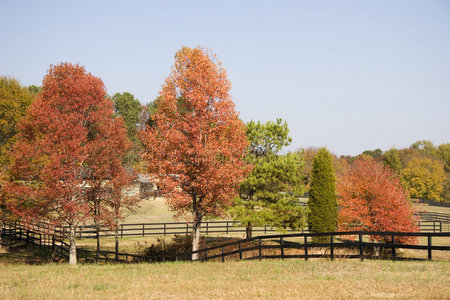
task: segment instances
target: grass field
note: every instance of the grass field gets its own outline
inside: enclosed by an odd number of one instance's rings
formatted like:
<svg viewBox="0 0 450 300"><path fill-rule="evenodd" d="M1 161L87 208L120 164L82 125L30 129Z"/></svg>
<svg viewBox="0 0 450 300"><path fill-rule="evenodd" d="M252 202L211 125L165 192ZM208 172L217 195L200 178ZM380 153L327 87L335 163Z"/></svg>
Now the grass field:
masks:
<svg viewBox="0 0 450 300"><path fill-rule="evenodd" d="M128 265L80 265L74 268L64 264L52 264L32 266L23 264L0 264L1 271L0 284L0 299L192 299L297 299L301 298L314 299L435 299L450 299L450 262L425 262L353 261L309 261L289 260L281 261L210 263L176 263Z"/></svg>
<svg viewBox="0 0 450 300"><path fill-rule="evenodd" d="M317 299L450 299L450 262L449 253L441 253L433 254L434 258L442 261L401 262L383 261L336 260L330 261L325 259L304 261L297 259L288 260L238 261L198 263L178 262L174 263L125 265L119 264L69 266L66 262L56 263L49 263L48 253L41 251L36 247L20 245L10 250L4 249L0 250L0 299L171 299L227 299L232 298L255 299L296 299L300 298ZM173 214L168 210L162 198L143 202L136 211L126 216L125 222L171 222ZM156 237L134 238L121 238L121 251L134 252L137 243L150 243L156 241ZM84 239L76 242L82 248L95 250L95 239ZM113 249L113 238L102 238L102 249ZM450 240L435 239L433 245L449 245ZM423 251L415 254L425 258L427 253ZM439 212L446 212L445 208L439 208Z"/></svg>
<svg viewBox="0 0 450 300"><path fill-rule="evenodd" d="M132 212L128 212L123 216L125 217L123 223L148 223L171 222L175 222L173 217L174 213L170 211L168 207L165 202L165 199L160 197L155 198L151 197L151 198L140 202L138 206Z"/></svg>

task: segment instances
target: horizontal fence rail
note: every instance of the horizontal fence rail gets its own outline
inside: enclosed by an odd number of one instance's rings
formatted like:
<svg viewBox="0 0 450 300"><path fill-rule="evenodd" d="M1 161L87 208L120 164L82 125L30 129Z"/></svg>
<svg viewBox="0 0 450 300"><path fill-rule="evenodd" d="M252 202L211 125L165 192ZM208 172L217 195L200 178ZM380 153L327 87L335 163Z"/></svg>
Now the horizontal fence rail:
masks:
<svg viewBox="0 0 450 300"><path fill-rule="evenodd" d="M145 237L146 236L162 236L180 234L190 234L193 230L193 223L179 222L169 222L167 223L146 223L120 224L118 230L118 236L122 238L129 236ZM246 227L235 221L210 221L206 222L202 222L200 232L207 235L220 233L225 234L242 233L246 233ZM76 232L77 238L96 238L97 232L95 226L91 225L77 227ZM252 228L252 232L265 234L273 232L277 232L277 230L268 226L256 226ZM100 229L99 235L103 237L108 237L115 236L115 231L103 225ZM286 232L305 232L308 230L296 231L287 228Z"/></svg>
<svg viewBox="0 0 450 300"><path fill-rule="evenodd" d="M343 258L358 258L362 260L366 258L385 258L370 253L366 250L376 248L390 251L389 256L392 260L403 259L421 259L417 258L399 257L397 253L397 249L406 249L425 250L427 253L427 259L431 261L433 251L450 251L450 246L435 246L432 242L432 237L450 237L450 233L430 233L422 232L418 233L410 232L375 232L354 231L350 232L306 233L260 236L228 243L212 247L202 249L192 252L200 256L199 260L204 261L219 259L223 262L228 258L243 260L262 259L269 258L273 259L300 258L307 260L310 258L328 258L332 260L338 257ZM426 244L403 244L396 242L399 237L426 237ZM337 249L352 249L356 254L336 254ZM325 237L330 242L313 242L311 239L315 237ZM300 254L287 254L287 251L292 249L304 251ZM384 241L376 242L367 238L375 236L381 237ZM313 248L325 249L324 253L310 253ZM269 254L263 253L267 250L277 250L278 252ZM298 242L291 242L297 238ZM273 242L270 244L263 242ZM244 259L244 254L248 254Z"/></svg>
<svg viewBox="0 0 450 300"><path fill-rule="evenodd" d="M193 223L179 222L169 222L167 223L140 223L120 224L117 233L119 238L130 237L163 236L190 234L193 230ZM238 221L208 221L202 223L200 232L207 235L214 234L227 234L246 233L246 227L241 225ZM68 227L55 227L51 224L42 222L36 222L32 223L20 223L20 229L44 235L55 235L57 240L64 240L68 233ZM443 225L443 221L429 220L422 220L417 222L421 232L450 232L450 226ZM97 238L97 233L95 225L86 225L76 227L76 237L80 239L83 238ZM268 226L260 227L256 226L251 229L254 234L263 235L272 234L280 231L276 229ZM99 232L99 237L112 237L116 235L115 231L106 226L102 225ZM308 227L298 231L288 229L284 232L293 233L305 233L309 232Z"/></svg>
<svg viewBox="0 0 450 300"><path fill-rule="evenodd" d="M223 262L227 260L277 259L300 258L307 260L311 258L327 258L332 260L336 258L357 258L362 259L387 258L392 260L403 259L422 259L418 258L401 257L398 253L398 249L407 249L422 250L426 252L426 259L431 260L433 256L433 251L450 251L450 246L434 245L433 238L450 237L450 233L426 232L382 232L351 231L347 232L311 233L295 233L280 235L271 235L261 236L225 243L191 252L182 253L174 255L147 256L136 254L100 250L97 260L94 252L81 249L77 249L77 258L83 262L92 262L100 260L107 262L137 263L144 262L150 263L179 260L191 260L193 254L197 254L200 261L219 260ZM70 246L56 235L39 233L28 229L20 223L5 224L2 229L2 239L8 236L9 242L16 241L23 241L27 243L36 245L51 252L53 256L58 256L64 259L69 259ZM403 237L411 237L422 238L422 243L403 244L398 241ZM316 242L312 240L317 237L323 237L326 241ZM338 253L343 249L350 249L352 253ZM374 254L373 249L383 252L382 256ZM299 252L292 253L292 249Z"/></svg>
<svg viewBox="0 0 450 300"><path fill-rule="evenodd" d="M420 216L419 217L423 220L429 220L436 221L440 221L443 223L450 223L450 214L434 212L419 212L414 215Z"/></svg>
<svg viewBox="0 0 450 300"><path fill-rule="evenodd" d="M181 234L190 234L193 230L193 223L179 222L170 222L166 223L132 223L120 224L117 233L120 238L127 237L163 236ZM242 225L237 221L210 221L206 222L202 222L200 232L207 235L212 234L223 234L246 233L246 227ZM423 220L418 222L418 226L422 232L444 232L444 228L441 221ZM77 238L96 238L97 234L96 227L92 225L80 226L76 228L76 234ZM252 228L252 232L257 234L264 235L280 231L269 226L256 226ZM100 226L99 236L103 237L111 237L115 236L115 231L105 226ZM298 231L290 229L284 231L294 233L302 233L309 232L308 227ZM64 228L56 231L61 235L65 235L68 229Z"/></svg>
<svg viewBox="0 0 450 300"><path fill-rule="evenodd" d="M14 222L16 223L2 224L2 231L1 229L2 240L8 240L2 244L10 247L17 242L24 242L27 244L35 245L44 250L48 251L53 258L59 257L63 259L69 259L70 245L64 241L64 237L59 234L57 230L51 229L47 226L49 224L35 223L32 224L28 223ZM92 253L83 249L77 249L77 256L78 260L86 262L91 262L95 261L95 257L93 257Z"/></svg>
<svg viewBox="0 0 450 300"><path fill-rule="evenodd" d="M1 233L2 241L1 245L11 247L17 242L26 242L24 243L37 246L41 249L46 250L50 253L52 258L59 257L68 261L70 252L70 245L63 240L59 234L46 234L33 231L39 227L37 226L32 226L28 223L15 222L15 223L2 224ZM90 251L83 249L77 248L77 257L78 261L87 263L103 261L108 262L138 263L145 262L163 262L167 260L190 260L190 253L185 253L174 256L172 255L146 256L137 254L116 252L110 251L100 250L98 258L96 255L96 251Z"/></svg>

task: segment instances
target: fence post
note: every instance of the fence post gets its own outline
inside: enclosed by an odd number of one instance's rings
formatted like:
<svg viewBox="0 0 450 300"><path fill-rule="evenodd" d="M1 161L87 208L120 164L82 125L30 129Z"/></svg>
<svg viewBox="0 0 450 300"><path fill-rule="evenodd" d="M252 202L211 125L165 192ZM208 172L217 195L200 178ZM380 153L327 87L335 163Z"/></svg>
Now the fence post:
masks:
<svg viewBox="0 0 450 300"><path fill-rule="evenodd" d="M396 253L395 240L395 236L396 235L392 234L392 253L393 259L395 262L396 258Z"/></svg>
<svg viewBox="0 0 450 300"><path fill-rule="evenodd" d="M222 252L222 262L225 262L224 255L224 248L223 246L221 250Z"/></svg>
<svg viewBox="0 0 450 300"><path fill-rule="evenodd" d="M281 257L284 261L284 241L282 236L280 237L281 253Z"/></svg>
<svg viewBox="0 0 450 300"><path fill-rule="evenodd" d="M436 221L433 221L433 233L435 233L435 225Z"/></svg>
<svg viewBox="0 0 450 300"><path fill-rule="evenodd" d="M27 229L26 234L26 242L28 245L29 241L29 232Z"/></svg>
<svg viewBox="0 0 450 300"><path fill-rule="evenodd" d="M228 236L228 220L226 223L226 233Z"/></svg>
<svg viewBox="0 0 450 300"><path fill-rule="evenodd" d="M42 248L42 235L43 234L39 233L39 247Z"/></svg>
<svg viewBox="0 0 450 300"><path fill-rule="evenodd" d="M359 233L359 244L360 260L362 261L364 260L363 245L363 240L362 235L363 234Z"/></svg>
<svg viewBox="0 0 450 300"><path fill-rule="evenodd" d="M427 235L428 243L428 260L432 260L432 238L430 234Z"/></svg>
<svg viewBox="0 0 450 300"><path fill-rule="evenodd" d="M164 236L166 236L166 223L164 223Z"/></svg>
<svg viewBox="0 0 450 300"><path fill-rule="evenodd" d="M264 233L266 234L267 233L266 228L266 224L264 227Z"/></svg>
<svg viewBox="0 0 450 300"><path fill-rule="evenodd" d="M189 224L187 222L186 224L186 236L188 233L188 228Z"/></svg>
<svg viewBox="0 0 450 300"><path fill-rule="evenodd" d="M262 249L261 242L261 238L258 239L259 245L259 260L263 259L262 258Z"/></svg>
<svg viewBox="0 0 450 300"><path fill-rule="evenodd" d="M239 240L238 244L239 252L239 259L242 260L242 252L241 247L241 243Z"/></svg>
<svg viewBox="0 0 450 300"><path fill-rule="evenodd" d="M121 238L123 238L123 224L121 224Z"/></svg>
<svg viewBox="0 0 450 300"><path fill-rule="evenodd" d="M206 235L208 235L209 229L209 222L206 222Z"/></svg>
<svg viewBox="0 0 450 300"><path fill-rule="evenodd" d="M304 248L305 256L305 261L309 260L308 259L308 253L307 238L308 238L307 235L304 235L304 243L305 247L304 245L305 250Z"/></svg>
<svg viewBox="0 0 450 300"><path fill-rule="evenodd" d="M142 224L142 235L144 238L145 234L145 224Z"/></svg>
<svg viewBox="0 0 450 300"><path fill-rule="evenodd" d="M52 239L52 257L53 257L55 250L55 237L53 234Z"/></svg>
<svg viewBox="0 0 450 300"><path fill-rule="evenodd" d="M334 260L334 236L332 233L330 236L330 256L331 260Z"/></svg>

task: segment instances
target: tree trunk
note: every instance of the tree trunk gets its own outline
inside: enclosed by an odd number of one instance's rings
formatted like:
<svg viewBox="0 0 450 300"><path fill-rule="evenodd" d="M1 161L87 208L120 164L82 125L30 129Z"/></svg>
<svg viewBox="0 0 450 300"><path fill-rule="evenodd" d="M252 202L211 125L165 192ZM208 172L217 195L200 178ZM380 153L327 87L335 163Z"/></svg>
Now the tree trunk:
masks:
<svg viewBox="0 0 450 300"><path fill-rule="evenodd" d="M194 219L192 247L192 252L197 251L199 248L200 234L200 229L202 220L202 216L199 205L200 199L199 200L195 194L192 196L193 200L193 211ZM197 252L192 254L192 259L193 261L198 260L199 256Z"/></svg>
<svg viewBox="0 0 450 300"><path fill-rule="evenodd" d="M118 219L116 219L115 230L115 259L118 260L119 246L119 228Z"/></svg>
<svg viewBox="0 0 450 300"><path fill-rule="evenodd" d="M249 222L246 226L246 237L247 239L252 237L252 224Z"/></svg>
<svg viewBox="0 0 450 300"><path fill-rule="evenodd" d="M96 245L97 243L96 248L96 260L98 263L99 257L100 245L99 228L99 227L96 223Z"/></svg>
<svg viewBox="0 0 450 300"><path fill-rule="evenodd" d="M4 222L0 222L0 249L4 248L3 247L3 238L4 226Z"/></svg>
<svg viewBox="0 0 450 300"><path fill-rule="evenodd" d="M69 231L70 229L69 236L70 244L69 263L71 265L77 265L77 255L75 239L76 238L75 234L75 227L74 225L70 225Z"/></svg>
<svg viewBox="0 0 450 300"><path fill-rule="evenodd" d="M97 246L96 251L96 259L97 263L99 259L100 243L100 234L99 236L100 230L100 226L98 218L99 214L98 205L99 204L95 203L94 216L94 222L96 230L96 242Z"/></svg>
<svg viewBox="0 0 450 300"><path fill-rule="evenodd" d="M380 247L374 247L375 251L375 255L379 260L380 256Z"/></svg>
<svg viewBox="0 0 450 300"><path fill-rule="evenodd" d="M201 218L196 218L196 220L194 222L193 235L192 250L193 252L197 250L198 250L199 246L200 236ZM198 253L193 253L192 256L192 260L198 260Z"/></svg>

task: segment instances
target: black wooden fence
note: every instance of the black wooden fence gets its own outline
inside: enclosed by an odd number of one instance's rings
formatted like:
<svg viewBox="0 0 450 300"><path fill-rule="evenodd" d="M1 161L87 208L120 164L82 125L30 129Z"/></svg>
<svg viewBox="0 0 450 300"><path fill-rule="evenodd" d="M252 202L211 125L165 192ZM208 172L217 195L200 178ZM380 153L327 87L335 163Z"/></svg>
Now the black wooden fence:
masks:
<svg viewBox="0 0 450 300"><path fill-rule="evenodd" d="M118 234L121 238L129 236L143 237L148 236L162 236L180 234L190 234L193 230L193 223L179 222L169 222L167 223L144 223L120 224L118 230ZM202 223L200 230L201 233L207 235L220 233L225 234L242 233L246 232L246 228L236 221L208 221ZM76 232L77 238L96 238L96 228L92 225L83 226L77 227ZM256 233L266 234L272 232L276 232L277 230L268 226L258 227L258 225L251 230ZM115 232L106 226L101 226L100 231L100 236L106 237L115 235ZM432 223L423 225L432 228ZM289 229L286 232L299 232ZM437 231L439 228L439 223L435 225ZM306 229L300 232L307 232L307 229ZM63 228L64 232L68 228Z"/></svg>
<svg viewBox="0 0 450 300"><path fill-rule="evenodd" d="M54 259L59 257L68 261L70 253L70 245L64 241L62 236L59 230L47 231L42 223L38 224L36 223L32 224L28 223L15 222L13 223L3 223L1 230L1 246L12 247L18 242L24 242L27 244L35 245L44 250L48 251ZM78 261L87 263L103 261L108 262L138 263L143 262L163 262L167 260L190 260L190 253L184 253L177 256L169 255L150 256L145 256L137 254L127 253L118 253L111 251L100 250L98 258L95 251L90 251L77 247L77 257Z"/></svg>
<svg viewBox="0 0 450 300"><path fill-rule="evenodd" d="M407 257L400 257L396 254L398 249L406 249L425 250L427 254L427 259L431 260L433 256L433 251L450 251L450 246L434 245L433 238L450 237L450 233L422 232L375 232L354 231L350 232L312 233L298 233L279 235L269 235L240 240L177 255L157 256L146 256L128 253L118 253L111 251L100 251L99 259L105 261L129 263L148 262L159 262L179 260L191 260L193 252L198 254L200 262L218 259L224 262L230 259L275 259L302 258L306 260L310 258L328 258L332 260L336 258L357 258L361 259L390 258L394 260L401 259L418 259ZM28 225L18 223L13 223L2 226L2 241L9 240L10 246L13 241L23 241L27 243L36 245L47 250L56 256L68 259L70 248L58 235L34 232ZM90 262L96 261L95 252L77 249L77 256L79 261ZM426 237L426 243L418 244L401 244L397 242L399 237ZM325 237L330 242L320 243L311 241L315 237ZM372 252L376 247L383 253L389 252L389 256L377 256ZM335 253L340 249L349 249L358 254L347 253ZM375 242L370 238L374 236L381 237L382 242ZM302 250L302 253L288 253L292 250ZM317 253L318 249L324 253Z"/></svg>
<svg viewBox="0 0 450 300"><path fill-rule="evenodd" d="M120 238L134 236L134 237L157 236L163 236L179 234L190 234L193 230L193 224L184 222L169 222L167 223L144 223L120 224L118 230L118 235ZM202 223L200 230L202 234L224 234L245 233L247 228L236 221L209 221ZM418 222L419 227L421 232L443 232L443 228L442 221L430 220L423 220ZM77 238L96 238L96 227L91 225L77 227L76 232ZM259 235L278 232L278 229L267 226L259 227L257 226L252 228L252 232ZM106 226L101 226L99 235L102 237L111 237L116 233ZM308 232L308 228L298 231L287 229L286 232L295 233L304 233ZM63 228L58 231L61 235L65 235L67 228Z"/></svg>
<svg viewBox="0 0 450 300"><path fill-rule="evenodd" d="M119 225L118 231L119 237L136 236L162 236L180 234L189 234L193 229L193 224L184 222L169 222L165 223L129 223ZM450 232L450 214L431 212L420 212L415 214L421 219L417 222L421 232ZM237 221L212 221L202 222L201 233L205 235L219 233L223 234L242 233L246 232L246 228ZM76 234L78 238L96 238L96 228L92 225L84 225L76 228ZM268 226L257 226L252 229L253 233L261 234L265 234L277 232L277 230ZM106 226L100 226L100 236L114 236L116 233ZM303 233L308 232L308 227L300 231L296 231L288 229L286 232L295 233ZM67 228L63 227L60 231L60 235L64 235Z"/></svg>
<svg viewBox="0 0 450 300"><path fill-rule="evenodd" d="M58 231L48 227L48 224L42 223L36 223L32 224L28 223L15 222L13 223L3 223L1 229L2 245L12 247L17 242L23 242L34 245L49 252L54 258L59 257L65 259L69 259L70 245L64 241L64 236L60 235ZM91 262L95 260L95 254L89 251L82 249L77 249L77 257L80 261Z"/></svg>
<svg viewBox="0 0 450 300"><path fill-rule="evenodd" d="M306 260L310 258L328 258L332 260L336 258L358 258L362 260L366 258L372 259L377 258L385 258L389 257L393 260L402 259L421 259L412 257L400 257L396 254L398 249L406 249L425 250L427 253L427 259L431 261L433 251L450 251L450 246L433 245L432 240L433 237L450 237L450 232L443 233L383 232L373 232L354 231L350 232L312 233L302 233L279 235L260 236L206 248L193 252L199 255L199 260L204 261L219 259L223 262L228 258L241 260L245 259L249 260L254 259L275 259L302 258ZM401 244L395 241L400 237L426 237L426 244ZM350 253L338 254L334 252L338 249L347 249L356 250L357 254L348 254ZM326 237L330 241L326 243L319 243L310 241L314 237ZM386 253L385 249L389 251L389 256L380 256L373 253L373 248L378 248L381 252ZM287 251L292 249L299 250L303 250L303 254L287 254ZM375 242L370 239L371 236L375 236L382 237L383 242ZM311 249L325 249L324 253L311 253ZM264 254L267 249L274 250L279 250L277 253ZM357 236L356 240L349 239Z"/></svg>
<svg viewBox="0 0 450 300"><path fill-rule="evenodd" d="M415 214L418 216L423 220L440 221L444 223L450 223L450 214L434 212L419 212Z"/></svg>
<svg viewBox="0 0 450 300"><path fill-rule="evenodd" d="M415 214L422 220L420 221L437 221L441 222L441 232L450 232L450 214L445 213L433 212L419 212Z"/></svg>

